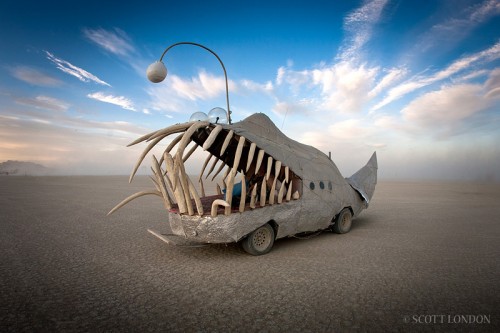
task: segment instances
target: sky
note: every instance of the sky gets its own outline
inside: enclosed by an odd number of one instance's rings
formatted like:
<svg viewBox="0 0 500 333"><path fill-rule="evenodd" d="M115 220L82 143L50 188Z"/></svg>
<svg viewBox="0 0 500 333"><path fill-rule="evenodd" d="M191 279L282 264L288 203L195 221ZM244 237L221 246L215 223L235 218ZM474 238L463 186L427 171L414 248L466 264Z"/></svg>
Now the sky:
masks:
<svg viewBox="0 0 500 333"><path fill-rule="evenodd" d="M287 136L331 154L333 160L346 177L360 169L376 150L381 179L500 181L500 0L472 0L277 1L86 1L80 2L3 0L0 8L0 161L17 160L39 163L63 174L129 174L144 146L125 147L134 139L146 133L188 120L191 114L198 111L207 113L214 107L226 107L224 78L221 66L213 54L192 45L181 45L171 49L163 59L169 74L163 82L155 84L147 81L146 67L158 59L168 45L184 41L199 43L215 51L223 61L229 78L229 96L233 122L239 121L256 112L266 113ZM188 172L198 171L201 157L195 156ZM139 170L145 174L149 169L146 164Z"/></svg>

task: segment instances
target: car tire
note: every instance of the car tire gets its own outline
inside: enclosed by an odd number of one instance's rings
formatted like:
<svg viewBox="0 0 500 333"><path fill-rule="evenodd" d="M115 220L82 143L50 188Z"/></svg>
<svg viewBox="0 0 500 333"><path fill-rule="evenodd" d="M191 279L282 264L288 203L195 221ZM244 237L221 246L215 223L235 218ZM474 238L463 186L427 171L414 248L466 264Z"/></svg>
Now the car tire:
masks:
<svg viewBox="0 0 500 333"><path fill-rule="evenodd" d="M243 248L246 252L255 256L261 255L265 254L269 252L273 246L275 238L275 232L272 226L268 223L267 223L249 234L246 238L243 239L241 243Z"/></svg>
<svg viewBox="0 0 500 333"><path fill-rule="evenodd" d="M335 233L342 234L349 232L351 228L352 224L352 214L349 208L344 208L338 215L333 226L333 230Z"/></svg>

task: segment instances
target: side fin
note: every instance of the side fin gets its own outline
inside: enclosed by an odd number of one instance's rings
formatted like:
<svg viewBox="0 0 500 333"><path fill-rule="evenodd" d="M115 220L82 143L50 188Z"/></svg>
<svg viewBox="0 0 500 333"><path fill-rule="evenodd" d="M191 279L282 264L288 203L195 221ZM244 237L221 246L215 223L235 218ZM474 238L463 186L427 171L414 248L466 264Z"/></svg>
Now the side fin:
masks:
<svg viewBox="0 0 500 333"><path fill-rule="evenodd" d="M374 193L377 182L377 174L378 166L376 152L374 152L369 160L367 164L346 180L352 188L358 192L364 200L367 208Z"/></svg>

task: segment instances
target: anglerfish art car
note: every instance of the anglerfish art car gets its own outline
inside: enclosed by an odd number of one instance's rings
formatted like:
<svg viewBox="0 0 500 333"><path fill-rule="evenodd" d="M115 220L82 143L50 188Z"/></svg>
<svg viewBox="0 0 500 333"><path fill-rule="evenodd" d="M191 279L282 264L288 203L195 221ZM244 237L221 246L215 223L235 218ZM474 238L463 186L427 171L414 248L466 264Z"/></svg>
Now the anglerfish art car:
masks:
<svg viewBox="0 0 500 333"><path fill-rule="evenodd" d="M128 197L111 210L108 215L134 199L146 195L156 195L163 199L172 233L168 235L149 230L153 234L167 243L178 243L187 241L198 244L240 242L247 252L254 255L261 255L270 251L276 239L328 229L344 234L350 230L352 221L369 203L373 195L377 179L377 160L375 152L366 165L349 178L344 178L334 163L327 155L315 148L295 141L283 134L265 114L257 113L237 123L232 123L229 102L227 73L219 56L205 46L190 42L181 42L169 46L158 61L149 66L147 72L148 78L155 83L161 82L168 74L162 60L167 51L178 45L194 45L211 52L220 62L225 75L227 111L215 107L214 117L195 117L193 121L175 125L147 134L132 142L129 146L145 141L149 143L140 157L130 177L131 181L145 157L151 149L172 134L178 134L168 145L158 159L152 154L152 167L154 188L136 193ZM198 177L199 191L186 172L185 163L198 147L209 153ZM222 172L221 186L217 184L217 192L206 196L203 181L215 170L212 181Z"/></svg>
<svg viewBox="0 0 500 333"><path fill-rule="evenodd" d="M131 145L144 141L150 142L141 156L131 176L131 180L144 158L154 146L171 134L180 133L166 148L160 158L152 157L154 189L140 192L128 197L111 210L110 214L133 199L145 195L156 195L162 198L168 214L168 219L173 235L167 236L151 231L163 240L175 243L175 236L197 243L223 243L240 242L247 253L259 255L269 252L276 239L319 230L331 229L339 234L350 231L352 218L357 216L369 203L373 195L377 179L377 161L375 152L366 165L349 178L344 178L334 163L327 155L315 148L295 141L284 135L265 114L257 113L239 122L232 124L219 124L206 121L196 121L177 124L148 134L134 141ZM198 177L200 194L186 173L184 164L198 146L209 153ZM203 176L208 177L219 164L213 179L225 169L222 178L223 191L218 188L217 194L209 195L204 194ZM185 149L192 142L192 149ZM177 147L174 155L171 149Z"/></svg>

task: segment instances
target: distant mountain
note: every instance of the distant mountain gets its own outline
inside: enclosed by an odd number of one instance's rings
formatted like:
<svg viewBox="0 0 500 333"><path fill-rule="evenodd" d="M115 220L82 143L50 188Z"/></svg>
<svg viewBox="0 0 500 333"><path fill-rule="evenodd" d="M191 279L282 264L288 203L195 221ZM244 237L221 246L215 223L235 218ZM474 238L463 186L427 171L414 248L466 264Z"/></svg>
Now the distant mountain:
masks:
<svg viewBox="0 0 500 333"><path fill-rule="evenodd" d="M0 163L0 176L15 175L25 175L36 176L47 175L51 173L51 169L48 168L42 165L30 162L18 161L14 161L10 160L5 162Z"/></svg>

